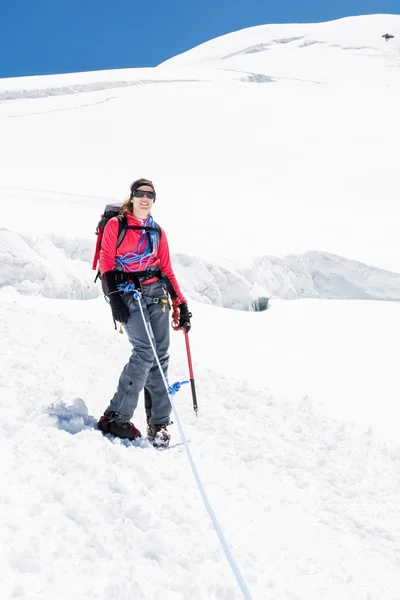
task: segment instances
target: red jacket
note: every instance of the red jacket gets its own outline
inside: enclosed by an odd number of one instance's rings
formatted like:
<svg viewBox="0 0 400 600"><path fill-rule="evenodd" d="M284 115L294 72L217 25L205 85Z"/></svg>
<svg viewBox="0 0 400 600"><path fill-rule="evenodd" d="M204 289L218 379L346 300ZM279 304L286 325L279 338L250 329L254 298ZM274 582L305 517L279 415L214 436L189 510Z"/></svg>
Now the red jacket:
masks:
<svg viewBox="0 0 400 600"><path fill-rule="evenodd" d="M102 274L115 268L115 258L123 256L129 252L136 251L140 242L141 236L141 230L136 230L128 229L120 246L116 249L118 233L118 220L115 216L107 224L104 230L102 240L99 260L100 272ZM178 297L178 303L186 302L185 296L183 296L172 268L167 238L165 232L161 230L159 247L155 250L149 261L145 261L146 267L153 267L158 266L163 274L164 273L171 283ZM128 226L139 226L143 224L141 220L138 219L131 214L127 212ZM144 283L149 283L156 280L152 279Z"/></svg>

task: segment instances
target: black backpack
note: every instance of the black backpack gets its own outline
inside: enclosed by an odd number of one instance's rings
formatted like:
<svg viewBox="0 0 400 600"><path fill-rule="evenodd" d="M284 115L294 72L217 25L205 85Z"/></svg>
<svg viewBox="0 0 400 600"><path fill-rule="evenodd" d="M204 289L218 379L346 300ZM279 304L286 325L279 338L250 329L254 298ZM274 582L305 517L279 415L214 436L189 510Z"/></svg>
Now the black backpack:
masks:
<svg viewBox="0 0 400 600"><path fill-rule="evenodd" d="M114 217L118 217L118 234L116 248L120 246L125 236L128 229L145 230L148 236L150 248L153 250L153 244L150 232L155 231L157 235L158 245L161 237L161 228L155 221L153 227L145 226L128 226L127 217L120 215L120 209L122 205L122 202L117 203L107 204L96 228L97 242L92 267L92 269L97 271L95 283L99 277L102 281L103 293L107 296L105 285L103 283L98 265L102 239L105 227L109 220Z"/></svg>

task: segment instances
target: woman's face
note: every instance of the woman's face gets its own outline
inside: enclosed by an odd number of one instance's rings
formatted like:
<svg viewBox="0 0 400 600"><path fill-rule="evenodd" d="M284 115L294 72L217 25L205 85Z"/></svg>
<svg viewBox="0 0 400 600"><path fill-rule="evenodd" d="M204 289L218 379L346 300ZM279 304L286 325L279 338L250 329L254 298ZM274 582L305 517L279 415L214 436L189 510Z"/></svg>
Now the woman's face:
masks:
<svg viewBox="0 0 400 600"><path fill-rule="evenodd" d="M154 201L154 192L150 185L143 185L138 188L133 194L132 200L133 208L134 213L147 216L151 211Z"/></svg>

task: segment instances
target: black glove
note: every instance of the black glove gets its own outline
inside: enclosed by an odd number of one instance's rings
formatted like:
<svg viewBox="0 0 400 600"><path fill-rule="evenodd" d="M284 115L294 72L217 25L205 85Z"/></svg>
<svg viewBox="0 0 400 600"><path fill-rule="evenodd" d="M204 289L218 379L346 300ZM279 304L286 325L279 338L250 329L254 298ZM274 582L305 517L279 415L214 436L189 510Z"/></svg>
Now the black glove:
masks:
<svg viewBox="0 0 400 600"><path fill-rule="evenodd" d="M109 293L109 297L113 318L117 321L121 323L125 323L128 321L130 314L129 308L123 299L120 292L116 291Z"/></svg>
<svg viewBox="0 0 400 600"><path fill-rule="evenodd" d="M109 271L102 274L102 275L107 291L114 320L122 323L126 323L128 321L130 314L129 308L128 307L122 298L121 292L117 288L115 275L114 271Z"/></svg>
<svg viewBox="0 0 400 600"><path fill-rule="evenodd" d="M186 302L184 302L178 305L178 307L180 312L179 321L179 326L183 328L186 332L190 332L191 326L190 320L192 316L192 312L189 312L188 306Z"/></svg>

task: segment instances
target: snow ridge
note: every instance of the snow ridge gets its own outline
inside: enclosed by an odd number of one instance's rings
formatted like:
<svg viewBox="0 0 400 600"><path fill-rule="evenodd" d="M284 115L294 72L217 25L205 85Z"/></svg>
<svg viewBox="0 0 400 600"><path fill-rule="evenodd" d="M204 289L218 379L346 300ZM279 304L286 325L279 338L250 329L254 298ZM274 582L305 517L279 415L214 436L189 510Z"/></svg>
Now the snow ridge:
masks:
<svg viewBox="0 0 400 600"><path fill-rule="evenodd" d="M297 299L302 298L360 299L400 301L400 275L326 252L310 251L300 255L288 255L283 257L263 256L254 258L248 267L242 268L225 266L196 257L179 253L173 255L174 268L187 293L196 301L222 307L243 310L253 310L259 298ZM92 299L102 295L101 286L94 283L95 273L91 268L94 250L95 239L64 236L60 234L42 235L32 237L0 226L0 262L3 266L0 272L0 286L11 286L20 293L65 299Z"/></svg>

